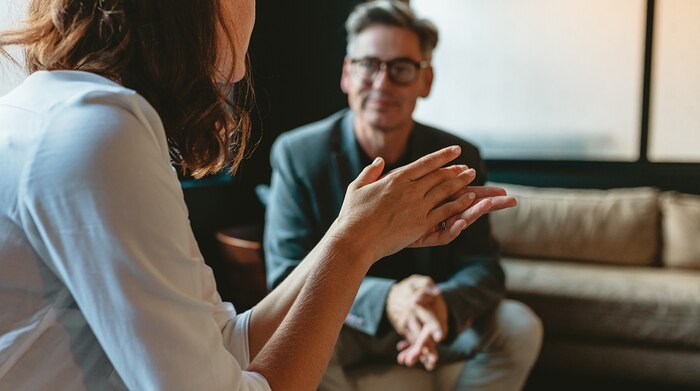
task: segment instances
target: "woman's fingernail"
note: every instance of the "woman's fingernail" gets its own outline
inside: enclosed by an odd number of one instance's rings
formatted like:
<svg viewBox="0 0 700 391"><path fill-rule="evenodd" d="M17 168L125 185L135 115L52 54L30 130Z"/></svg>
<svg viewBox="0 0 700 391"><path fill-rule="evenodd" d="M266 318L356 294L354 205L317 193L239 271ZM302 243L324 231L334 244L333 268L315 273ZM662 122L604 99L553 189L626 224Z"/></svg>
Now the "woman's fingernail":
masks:
<svg viewBox="0 0 700 391"><path fill-rule="evenodd" d="M451 152L456 154L460 152L461 150L462 149L458 146L454 146L450 149L451 151Z"/></svg>
<svg viewBox="0 0 700 391"><path fill-rule="evenodd" d="M470 199L474 199L476 197L475 193L471 192L469 193L467 193L468 198Z"/></svg>
<svg viewBox="0 0 700 391"><path fill-rule="evenodd" d="M376 166L380 164L382 160L382 158L380 157L376 157L378 158L375 158L372 164L374 166Z"/></svg>

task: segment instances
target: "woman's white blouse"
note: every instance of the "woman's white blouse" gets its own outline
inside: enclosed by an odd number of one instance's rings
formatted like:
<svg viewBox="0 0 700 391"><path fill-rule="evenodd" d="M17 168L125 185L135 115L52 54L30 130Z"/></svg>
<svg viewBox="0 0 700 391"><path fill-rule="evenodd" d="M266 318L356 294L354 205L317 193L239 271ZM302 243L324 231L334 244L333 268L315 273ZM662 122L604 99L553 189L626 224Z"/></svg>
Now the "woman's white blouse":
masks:
<svg viewBox="0 0 700 391"><path fill-rule="evenodd" d="M33 73L22 85L0 99L0 390L105 390L116 389L147 390L270 390L267 381L258 373L244 371L249 364L248 341L249 312L237 316L231 304L220 301L211 270L204 264L188 222L188 214L178 180L170 163L166 136L159 116L142 96L95 74L74 71L54 71Z"/></svg>

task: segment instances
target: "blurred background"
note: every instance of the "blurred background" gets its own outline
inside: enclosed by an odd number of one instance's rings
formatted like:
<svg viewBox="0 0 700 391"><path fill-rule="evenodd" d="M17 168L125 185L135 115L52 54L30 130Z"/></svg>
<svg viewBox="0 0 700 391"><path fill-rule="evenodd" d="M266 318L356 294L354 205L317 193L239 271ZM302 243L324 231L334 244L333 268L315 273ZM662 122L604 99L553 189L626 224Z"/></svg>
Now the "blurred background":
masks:
<svg viewBox="0 0 700 391"><path fill-rule="evenodd" d="M529 185L592 188L652 186L700 195L700 0L413 0L409 2L419 14L435 22L441 34L434 57L435 81L430 97L418 103L416 119L454 133L479 145L486 160L491 180ZM254 191L257 185L269 183L269 148L279 134L327 116L348 105L339 85L341 66L345 51L344 20L358 0L261 0L257 2L257 20L249 52L257 102L253 116L258 147L235 177L223 174L198 181L182 178L193 228L208 263L214 268L223 298L233 300L237 295L230 278L231 270L214 234L230 227L261 227L265 211ZM17 25L28 0L0 0L0 30ZM0 59L0 96L19 84L25 75L5 59ZM570 389L599 388L600 384L580 379L558 385ZM261 231L244 230L254 243ZM543 387L536 371L531 389ZM251 303L236 303L244 308Z"/></svg>
<svg viewBox="0 0 700 391"><path fill-rule="evenodd" d="M412 0L411 6L438 26L441 38L433 61L436 77L431 96L419 103L415 118L459 135L479 145L495 179L554 184L566 173L563 185L584 187L618 185L643 172L659 185L681 183L689 192L698 188L684 179L666 177L697 173L700 160L700 14L700 0L458 0ZM248 207L256 185L269 181L268 149L280 133L324 117L348 105L338 85L345 48L344 20L358 0L302 0L293 2L270 0L257 2L257 21L249 51L258 106L253 114L258 147L236 178L211 178L200 183L184 182L186 188L228 183L236 185L226 196L237 220L259 220L262 210ZM0 29L17 25L28 0L1 0L0 5ZM0 95L23 80L23 72L3 59L0 65Z"/></svg>

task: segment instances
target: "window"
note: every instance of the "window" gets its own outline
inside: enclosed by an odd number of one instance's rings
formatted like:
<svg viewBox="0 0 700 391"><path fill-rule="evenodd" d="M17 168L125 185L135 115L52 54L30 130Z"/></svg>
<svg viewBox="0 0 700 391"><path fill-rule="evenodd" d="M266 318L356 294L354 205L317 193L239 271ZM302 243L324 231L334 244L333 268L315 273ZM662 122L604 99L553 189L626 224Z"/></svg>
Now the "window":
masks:
<svg viewBox="0 0 700 391"><path fill-rule="evenodd" d="M416 119L451 131L478 144L487 159L533 159L635 161L639 158L644 68L647 0L444 0L437 2L429 0L413 0L411 4L419 14L433 21L440 31L440 41L433 60L436 76L431 96L418 104Z"/></svg>
<svg viewBox="0 0 700 391"><path fill-rule="evenodd" d="M669 162L700 162L700 0L657 0L655 6L652 77L651 84L650 136L649 155L650 161Z"/></svg>

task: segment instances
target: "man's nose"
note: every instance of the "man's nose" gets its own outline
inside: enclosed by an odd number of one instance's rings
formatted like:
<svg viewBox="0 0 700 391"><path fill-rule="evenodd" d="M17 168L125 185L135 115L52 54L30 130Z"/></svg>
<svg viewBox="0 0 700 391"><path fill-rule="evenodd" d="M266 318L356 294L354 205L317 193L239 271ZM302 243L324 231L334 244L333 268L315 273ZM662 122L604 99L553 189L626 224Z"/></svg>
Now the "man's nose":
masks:
<svg viewBox="0 0 700 391"><path fill-rule="evenodd" d="M388 70L387 65L383 63L376 72L373 79L372 84L373 88L380 89L386 86L390 81L388 77Z"/></svg>

